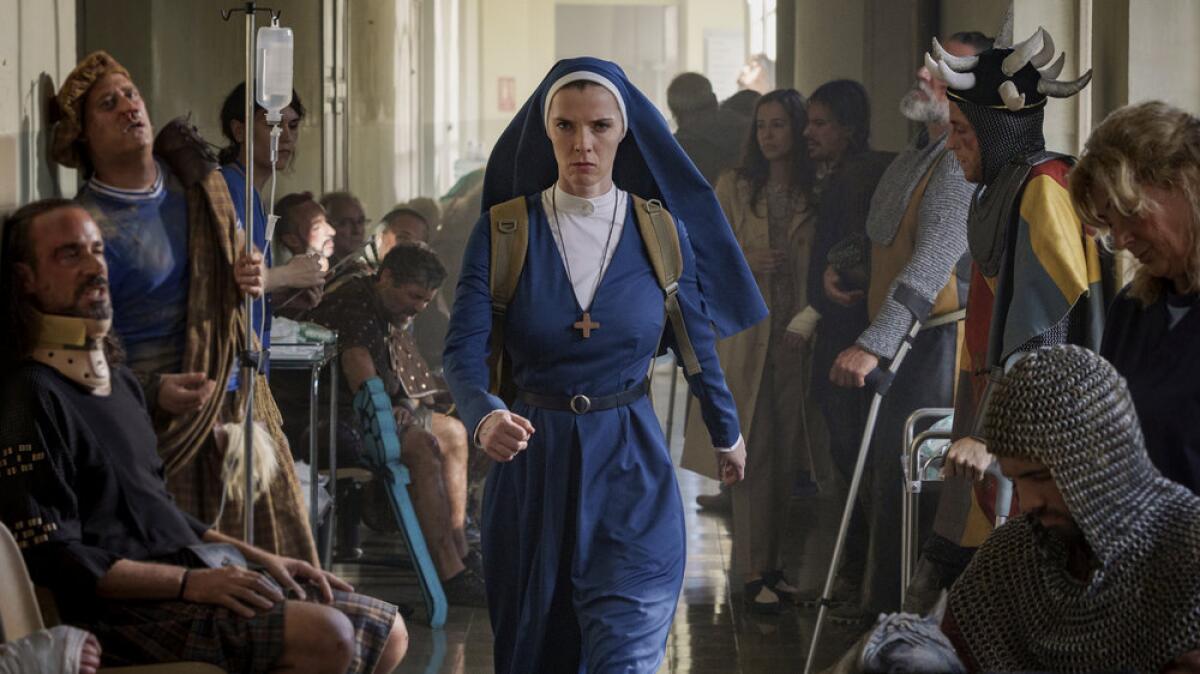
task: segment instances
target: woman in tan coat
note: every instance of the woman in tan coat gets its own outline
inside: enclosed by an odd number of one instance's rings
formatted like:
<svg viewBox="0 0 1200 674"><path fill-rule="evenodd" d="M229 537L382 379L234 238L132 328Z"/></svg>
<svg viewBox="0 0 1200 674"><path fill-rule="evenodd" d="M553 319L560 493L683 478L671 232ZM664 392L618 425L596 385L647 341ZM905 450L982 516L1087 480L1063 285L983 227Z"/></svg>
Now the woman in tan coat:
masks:
<svg viewBox="0 0 1200 674"><path fill-rule="evenodd" d="M752 611L778 612L781 594L790 598L797 591L784 577L780 555L792 483L792 460L798 449L808 454L805 420L806 368L801 366L807 355L804 338L788 331L789 323L807 304L807 267L816 211L810 206L814 172L801 137L807 121L804 98L792 88L770 92L758 100L742 165L720 177L715 191L771 312L769 319L718 344L718 353L737 406L748 448L746 479L732 488L735 567L742 576L747 604ZM711 449L696 409L689 416L683 466L715 478Z"/></svg>

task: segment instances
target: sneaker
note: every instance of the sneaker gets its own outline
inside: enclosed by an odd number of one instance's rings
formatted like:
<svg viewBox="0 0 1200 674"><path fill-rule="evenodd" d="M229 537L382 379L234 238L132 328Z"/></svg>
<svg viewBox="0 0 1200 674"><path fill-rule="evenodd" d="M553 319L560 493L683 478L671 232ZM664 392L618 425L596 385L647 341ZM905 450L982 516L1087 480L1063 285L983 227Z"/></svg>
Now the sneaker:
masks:
<svg viewBox="0 0 1200 674"><path fill-rule="evenodd" d="M717 514L730 514L732 511L732 499L730 490L723 485L717 494L703 494L696 497L696 502L701 510Z"/></svg>
<svg viewBox="0 0 1200 674"><path fill-rule="evenodd" d="M789 601L795 601L801 594L801 590L789 582L782 570L775 570L764 573L762 577L765 585L778 595Z"/></svg>
<svg viewBox="0 0 1200 674"><path fill-rule="evenodd" d="M483 608L488 607L484 583L481 578L468 568L451 578L442 581L442 587L448 603L452 605Z"/></svg>
<svg viewBox="0 0 1200 674"><path fill-rule="evenodd" d="M744 584L744 599L747 609L752 613L773 615L781 613L782 608L782 602L779 595L769 588L763 579Z"/></svg>
<svg viewBox="0 0 1200 674"><path fill-rule="evenodd" d="M483 565L483 561L481 553L476 548L470 548L466 556L462 558L463 565L481 578L484 578Z"/></svg>

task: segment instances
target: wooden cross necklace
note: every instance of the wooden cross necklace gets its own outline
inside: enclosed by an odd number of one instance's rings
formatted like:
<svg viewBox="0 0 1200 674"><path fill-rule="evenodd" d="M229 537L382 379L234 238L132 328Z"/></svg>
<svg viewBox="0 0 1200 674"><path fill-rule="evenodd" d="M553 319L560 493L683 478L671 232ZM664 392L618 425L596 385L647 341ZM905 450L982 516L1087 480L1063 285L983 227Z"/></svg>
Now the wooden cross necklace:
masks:
<svg viewBox="0 0 1200 674"><path fill-rule="evenodd" d="M619 200L619 191L614 196L613 214L601 259L601 262L593 289L591 300L588 307L584 308L581 319L573 324L573 329L580 331L583 339L590 339L591 332L601 327L600 323L591 321L590 306L594 303L597 291L604 272L609 248L614 230ZM574 293L574 282L565 240L556 203L556 195L558 188L557 182L552 188L551 197L554 216L554 222L561 245L562 258L565 264L568 280Z"/></svg>

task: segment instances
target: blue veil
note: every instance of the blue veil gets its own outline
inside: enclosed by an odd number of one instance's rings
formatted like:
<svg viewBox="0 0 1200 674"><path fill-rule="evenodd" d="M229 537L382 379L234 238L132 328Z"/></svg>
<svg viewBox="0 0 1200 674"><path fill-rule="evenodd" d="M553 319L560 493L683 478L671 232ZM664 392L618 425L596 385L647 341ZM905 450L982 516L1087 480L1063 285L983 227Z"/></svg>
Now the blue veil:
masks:
<svg viewBox="0 0 1200 674"><path fill-rule="evenodd" d="M626 108L628 129L614 159L613 180L621 189L646 199L660 199L682 229L681 243L686 245L689 240L696 257L696 273L702 298L695 298L705 310L719 337L726 337L750 327L767 316L767 310L741 250L711 187L675 140L658 109L630 82L620 67L611 62L588 57L559 60L498 139L486 166L482 210L486 213L490 207L516 197L536 194L552 185L557 178L557 166L543 116L545 97L553 84L563 76L578 71L590 71L604 76L621 92Z"/></svg>

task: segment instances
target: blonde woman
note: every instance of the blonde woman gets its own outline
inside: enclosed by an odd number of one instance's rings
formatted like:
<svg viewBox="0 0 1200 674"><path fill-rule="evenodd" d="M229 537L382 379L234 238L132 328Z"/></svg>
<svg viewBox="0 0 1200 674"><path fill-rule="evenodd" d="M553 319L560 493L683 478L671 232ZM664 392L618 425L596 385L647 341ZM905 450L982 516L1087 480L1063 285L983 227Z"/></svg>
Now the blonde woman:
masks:
<svg viewBox="0 0 1200 674"><path fill-rule="evenodd" d="M1132 283L1120 292L1110 309L1101 351L1127 380L1141 422L1151 461L1167 477L1197 492L1200 487L1200 368L1200 154L1200 118L1162 102L1154 101L1126 107L1111 114L1090 137L1078 166L1070 173L1070 192L1083 222L1104 232L1115 248L1129 251L1139 261Z"/></svg>

